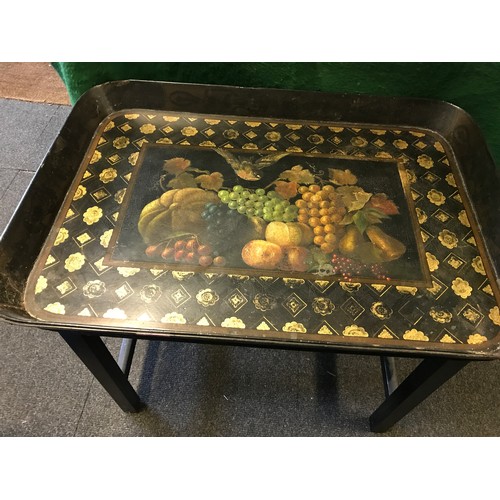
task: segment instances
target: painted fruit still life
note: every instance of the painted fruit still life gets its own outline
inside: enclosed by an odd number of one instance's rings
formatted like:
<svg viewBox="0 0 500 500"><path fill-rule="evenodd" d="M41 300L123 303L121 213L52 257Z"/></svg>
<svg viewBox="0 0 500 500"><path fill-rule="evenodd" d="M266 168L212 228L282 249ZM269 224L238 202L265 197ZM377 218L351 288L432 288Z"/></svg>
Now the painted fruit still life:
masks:
<svg viewBox="0 0 500 500"><path fill-rule="evenodd" d="M188 152L182 147L166 148L161 163L151 157L141 183L140 172L135 180L134 190L143 194L135 197L135 230L140 236L141 259L136 254L133 260L162 264L173 269L210 270L271 272L286 276L304 273L331 277L348 281L362 276L377 281L405 278L400 275L407 262L418 258L412 230L400 231L398 226L412 227L398 163L342 159L285 153L233 152L218 150ZM126 253L127 243L123 227L117 247L122 241L119 259ZM379 176L374 175L374 164L378 169Z"/></svg>

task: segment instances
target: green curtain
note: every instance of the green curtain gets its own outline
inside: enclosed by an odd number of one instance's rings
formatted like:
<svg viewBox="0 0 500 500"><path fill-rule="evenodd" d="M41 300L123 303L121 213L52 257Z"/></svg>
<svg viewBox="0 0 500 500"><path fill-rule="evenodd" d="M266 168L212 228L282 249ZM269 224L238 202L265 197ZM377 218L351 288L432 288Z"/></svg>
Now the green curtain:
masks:
<svg viewBox="0 0 500 500"><path fill-rule="evenodd" d="M496 164L500 166L500 63L256 63L219 63L215 62L197 63L131 63L57 62L53 65L66 85L71 100L74 104L82 94L95 85L113 80L134 79L232 85L250 87L262 87L385 95L421 97L448 101L462 108L472 116L481 128Z"/></svg>

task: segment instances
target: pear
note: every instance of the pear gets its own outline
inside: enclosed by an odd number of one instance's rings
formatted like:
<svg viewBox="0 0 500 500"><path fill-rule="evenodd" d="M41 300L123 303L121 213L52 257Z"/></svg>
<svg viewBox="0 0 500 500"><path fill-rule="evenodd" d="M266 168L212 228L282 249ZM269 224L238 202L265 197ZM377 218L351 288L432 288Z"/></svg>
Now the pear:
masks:
<svg viewBox="0 0 500 500"><path fill-rule="evenodd" d="M390 236L377 226L373 225L367 227L365 231L368 237L373 244L382 251L384 259L387 261L391 261L399 258L405 253L406 247L402 242Z"/></svg>
<svg viewBox="0 0 500 500"><path fill-rule="evenodd" d="M363 237L359 230L358 230L356 226L352 225L347 228L345 235L344 235L339 242L339 249L342 254L348 256L346 257L351 257L355 255L358 248L364 241Z"/></svg>

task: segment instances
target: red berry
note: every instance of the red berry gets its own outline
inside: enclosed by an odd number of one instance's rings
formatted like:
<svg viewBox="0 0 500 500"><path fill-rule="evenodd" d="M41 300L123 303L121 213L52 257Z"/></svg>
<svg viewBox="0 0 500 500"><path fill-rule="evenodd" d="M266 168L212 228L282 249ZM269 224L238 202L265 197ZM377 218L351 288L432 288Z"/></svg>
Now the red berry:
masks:
<svg viewBox="0 0 500 500"><path fill-rule="evenodd" d="M167 260L172 258L174 253L174 249L171 247L167 247L162 251L161 256L164 260Z"/></svg>
<svg viewBox="0 0 500 500"><path fill-rule="evenodd" d="M176 262L182 261L185 255L185 254L184 250L177 250L174 257Z"/></svg>
<svg viewBox="0 0 500 500"><path fill-rule="evenodd" d="M207 256L211 254L212 252L212 248L210 245L206 244L203 244L199 246L197 250L199 255L202 256Z"/></svg>
<svg viewBox="0 0 500 500"><path fill-rule="evenodd" d="M186 246L186 242L183 240L179 240L175 242L174 248L176 251L183 250Z"/></svg>
<svg viewBox="0 0 500 500"><path fill-rule="evenodd" d="M215 265L221 267L225 265L226 264L226 260L225 258L221 256L218 256L213 259L214 266Z"/></svg>
<svg viewBox="0 0 500 500"><path fill-rule="evenodd" d="M186 246L186 250L188 250L190 252L196 251L198 244L196 240L197 239L191 239L187 241Z"/></svg>
<svg viewBox="0 0 500 500"><path fill-rule="evenodd" d="M199 257L199 265L205 267L211 265L213 261L212 257L208 255L203 255Z"/></svg>
<svg viewBox="0 0 500 500"><path fill-rule="evenodd" d="M148 246L145 251L146 255L149 257L154 257L160 255L162 252L164 243L158 243L160 244Z"/></svg>
<svg viewBox="0 0 500 500"><path fill-rule="evenodd" d="M191 251L192 252L188 252L185 257L185 261L188 263L192 263L195 262L195 253Z"/></svg>

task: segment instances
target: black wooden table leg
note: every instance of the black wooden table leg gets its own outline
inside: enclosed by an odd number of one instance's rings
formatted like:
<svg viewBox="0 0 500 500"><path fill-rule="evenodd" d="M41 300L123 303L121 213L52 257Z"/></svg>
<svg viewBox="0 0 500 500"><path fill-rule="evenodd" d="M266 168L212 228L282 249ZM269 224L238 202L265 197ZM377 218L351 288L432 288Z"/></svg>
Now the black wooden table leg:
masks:
<svg viewBox="0 0 500 500"><path fill-rule="evenodd" d="M141 405L139 397L134 389L129 382L127 377L120 368L115 360L99 336L87 335L76 332L59 332L62 337L80 359L87 367L124 412L134 412L139 410Z"/></svg>
<svg viewBox="0 0 500 500"><path fill-rule="evenodd" d="M415 370L399 385L393 393L389 395L379 408L370 416L370 427L373 432L385 432L449 379L468 363L468 361L437 358L427 358L419 364Z"/></svg>

